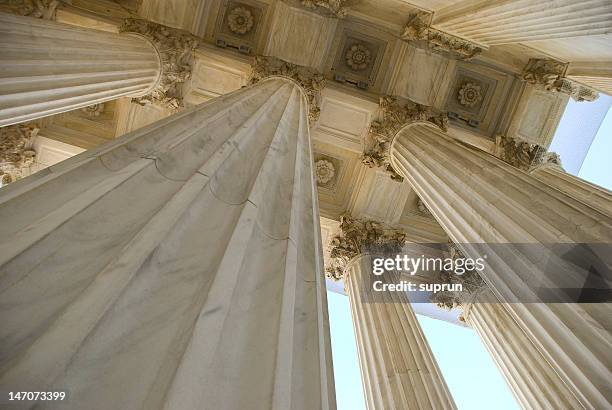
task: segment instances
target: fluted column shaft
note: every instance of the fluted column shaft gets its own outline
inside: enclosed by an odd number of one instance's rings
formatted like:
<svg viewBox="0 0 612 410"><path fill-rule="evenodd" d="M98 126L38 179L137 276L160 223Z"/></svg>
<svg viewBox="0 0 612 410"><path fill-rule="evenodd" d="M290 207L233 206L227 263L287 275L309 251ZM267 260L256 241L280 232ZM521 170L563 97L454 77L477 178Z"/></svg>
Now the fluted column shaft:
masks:
<svg viewBox="0 0 612 410"><path fill-rule="evenodd" d="M540 40L607 34L612 31L612 3L607 0L517 0L513 1L503 0L468 0L443 8L434 14L433 26L441 30L487 45L495 45Z"/></svg>
<svg viewBox="0 0 612 410"><path fill-rule="evenodd" d="M368 410L404 410L455 409L456 407L419 324L405 293L395 292L386 292L380 295L384 302L364 301L362 293L371 273L371 255L363 254L351 259L345 270L345 287L348 295L356 338L361 372Z"/></svg>
<svg viewBox="0 0 612 410"><path fill-rule="evenodd" d="M612 192L566 172L560 167L554 164L545 164L536 167L530 172L535 178L561 191L600 212L612 218Z"/></svg>
<svg viewBox="0 0 612 410"><path fill-rule="evenodd" d="M322 256L308 122L308 104L300 87L291 80L272 78L166 118L3 188L0 198L0 324L0 391L69 391L68 400L57 405L64 409L322 409L335 409ZM53 402L38 402L36 408L56 408Z"/></svg>
<svg viewBox="0 0 612 410"><path fill-rule="evenodd" d="M504 307L488 288L484 287L474 297L473 301L464 308L463 317L467 324L475 330L513 393L514 397L522 408L528 410L571 409L579 409L583 407L568 387L559 377L550 365L512 318Z"/></svg>
<svg viewBox="0 0 612 410"><path fill-rule="evenodd" d="M394 168L407 179L452 240L459 245L463 253L474 258L481 257L482 247L477 244L505 244L612 243L612 219L554 188L486 153L452 139L431 125L424 123L413 123L399 132L391 147L391 161ZM586 408L607 408L612 402L612 390L609 382L612 378L610 351L612 344L612 309L610 304L542 303L509 303L506 307L511 315ZM488 246L487 266L482 276L501 301L519 301L532 296L538 280L548 280L534 263L541 254L528 252L527 248L498 247ZM567 277L578 282L583 277Z"/></svg>
<svg viewBox="0 0 612 410"><path fill-rule="evenodd" d="M84 107L124 96L142 96L153 90L159 81L161 73L161 63L159 54L151 42L143 37L135 34L118 34L86 29L45 20L0 13L0 127L23 122Z"/></svg>

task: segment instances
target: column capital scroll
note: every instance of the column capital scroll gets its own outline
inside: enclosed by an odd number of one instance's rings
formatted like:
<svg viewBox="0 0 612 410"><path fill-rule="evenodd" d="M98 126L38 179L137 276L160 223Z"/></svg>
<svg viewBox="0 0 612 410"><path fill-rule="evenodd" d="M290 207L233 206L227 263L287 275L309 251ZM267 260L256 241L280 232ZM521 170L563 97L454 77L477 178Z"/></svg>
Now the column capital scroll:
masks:
<svg viewBox="0 0 612 410"><path fill-rule="evenodd" d="M330 247L330 262L326 269L326 275L333 280L339 280L343 278L345 269L351 259L364 252L366 248L374 246L387 252L392 253L399 253L406 241L406 233L401 230L392 228L381 223L371 220L357 219L347 215L342 215L340 223L340 232L331 240Z"/></svg>
<svg viewBox="0 0 612 410"><path fill-rule="evenodd" d="M396 134L406 125L415 122L424 121L429 122L439 127L442 131L446 132L448 128L448 117L446 113L437 111L431 107L419 104L409 100L405 104L401 104L395 96L381 96L379 102L381 116L379 120L372 121L369 132L369 142L362 157L362 163L371 168L378 167L382 168L390 175L391 179L399 182L403 182L403 177L394 170L390 163L389 151L391 143Z"/></svg>
<svg viewBox="0 0 612 410"><path fill-rule="evenodd" d="M254 84L268 77L278 76L288 78L299 84L303 90L309 105L309 121L311 124L317 121L320 115L321 90L325 87L325 80L322 74L313 69L287 62L278 58L269 56L256 56L251 66L251 71L248 83Z"/></svg>
<svg viewBox="0 0 612 410"><path fill-rule="evenodd" d="M187 80L192 76L193 52L199 45L200 39L186 31L169 27L141 19L129 18L124 20L120 28L120 32L128 32L140 34L149 40L160 55L161 65L161 74L156 86L147 95L133 98L133 101L141 105L158 104L174 110L183 106L183 88Z"/></svg>

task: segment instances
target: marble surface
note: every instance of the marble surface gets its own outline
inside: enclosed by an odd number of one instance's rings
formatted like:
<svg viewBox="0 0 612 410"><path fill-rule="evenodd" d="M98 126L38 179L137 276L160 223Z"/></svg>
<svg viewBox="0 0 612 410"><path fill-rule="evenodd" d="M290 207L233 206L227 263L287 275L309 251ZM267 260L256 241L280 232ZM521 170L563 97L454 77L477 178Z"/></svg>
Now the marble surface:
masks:
<svg viewBox="0 0 612 410"><path fill-rule="evenodd" d="M62 403L41 402L37 408L89 409L132 408L163 409L208 408L239 409L256 408L335 409L320 237L305 101L298 87L288 80L274 79L240 90L159 121L94 150L90 150L3 189L0 199L0 217L3 221L0 238L0 340L0 390L68 390L69 401Z"/></svg>

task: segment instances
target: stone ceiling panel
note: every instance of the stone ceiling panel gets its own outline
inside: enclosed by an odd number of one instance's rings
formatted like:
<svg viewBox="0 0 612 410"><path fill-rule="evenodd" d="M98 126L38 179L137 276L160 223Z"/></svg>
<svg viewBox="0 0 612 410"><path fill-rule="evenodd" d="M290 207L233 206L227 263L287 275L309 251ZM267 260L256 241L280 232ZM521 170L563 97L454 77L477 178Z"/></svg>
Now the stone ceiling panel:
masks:
<svg viewBox="0 0 612 410"><path fill-rule="evenodd" d="M274 56L295 64L313 67L321 72L337 26L338 19L324 16L298 8L291 7L283 2L277 2L275 8L264 54Z"/></svg>

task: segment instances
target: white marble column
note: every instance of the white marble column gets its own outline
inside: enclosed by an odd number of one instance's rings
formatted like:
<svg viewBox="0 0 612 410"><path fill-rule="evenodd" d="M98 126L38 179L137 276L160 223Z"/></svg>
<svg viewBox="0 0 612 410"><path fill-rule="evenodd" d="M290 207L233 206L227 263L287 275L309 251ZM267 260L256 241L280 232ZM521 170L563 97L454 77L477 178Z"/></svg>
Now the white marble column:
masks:
<svg viewBox="0 0 612 410"><path fill-rule="evenodd" d="M118 34L86 29L46 20L0 13L0 127L60 113L125 96L143 96L153 91L160 81L162 68L159 53L151 42L141 35L131 34Z"/></svg>
<svg viewBox="0 0 612 410"><path fill-rule="evenodd" d="M359 363L367 408L371 410L397 410L456 409L455 404L408 299L405 292L382 292L374 294L369 287L373 278L371 251L383 250L388 257L402 252L406 234L375 221L355 219L345 214L340 221L341 232L332 239L327 273L333 279L343 279L350 306L357 345ZM384 277L392 283L400 283L396 272L387 272Z"/></svg>
<svg viewBox="0 0 612 410"><path fill-rule="evenodd" d="M552 163L544 163L534 167L530 172L535 178L561 191L585 204L612 218L612 192L602 187L598 186L564 171L560 165Z"/></svg>
<svg viewBox="0 0 612 410"><path fill-rule="evenodd" d="M346 267L344 281L349 300L357 344L361 374L368 410L400 410L455 409L456 407L427 341L405 293L399 292L384 292L381 302L364 301L362 294L364 286L368 282L367 275L371 275L371 256L366 254L353 258Z"/></svg>
<svg viewBox="0 0 612 410"><path fill-rule="evenodd" d="M483 151L477 150L449 137L432 124L417 122L409 125L397 134L391 147L391 162L393 167L408 180L443 228L466 255L479 258L483 247L474 244L497 244L612 243L612 218L592 208ZM612 308L611 304L541 303L510 303L505 306L513 318L586 408L606 408L612 406L612 360L609 353L612 346ZM496 247L488 246L487 268L482 276L501 301L516 301L535 296L535 289L548 279L534 264L542 255L538 253L530 253L524 248ZM580 281L581 277L568 276L567 281ZM606 261L609 255L598 255Z"/></svg>
<svg viewBox="0 0 612 410"><path fill-rule="evenodd" d="M475 330L510 388L515 398L521 407L526 410L573 409L583 409L583 406L542 355L489 289L485 286L464 309L463 317L467 324Z"/></svg>
<svg viewBox="0 0 612 410"><path fill-rule="evenodd" d="M307 116L309 107L300 86L288 79L271 78L169 117L9 185L0 192L0 336L0 391L69 391L67 402L38 402L35 408L90 409L334 409L335 405L317 205ZM30 408L33 403L22 402L15 408Z"/></svg>
<svg viewBox="0 0 612 410"><path fill-rule="evenodd" d="M608 0L517 0L513 1L503 0L464 0L438 10L434 15L433 26L461 37L487 45L494 45L539 40L555 39L606 34L612 30L612 21L609 16L612 11L612 3Z"/></svg>

